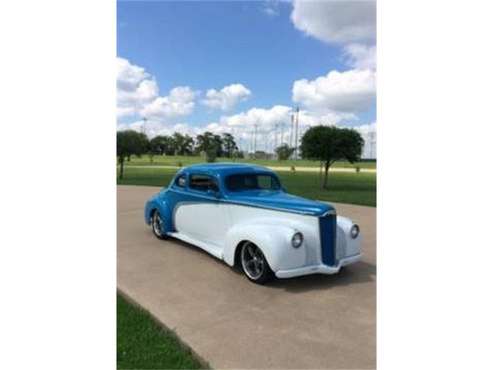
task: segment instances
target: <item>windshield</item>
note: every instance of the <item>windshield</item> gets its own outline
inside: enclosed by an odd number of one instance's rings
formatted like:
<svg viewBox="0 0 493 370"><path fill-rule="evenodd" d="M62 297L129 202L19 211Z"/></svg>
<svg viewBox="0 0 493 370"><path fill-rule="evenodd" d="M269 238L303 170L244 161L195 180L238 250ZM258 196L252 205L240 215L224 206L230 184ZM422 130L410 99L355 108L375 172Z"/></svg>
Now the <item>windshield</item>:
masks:
<svg viewBox="0 0 493 370"><path fill-rule="evenodd" d="M281 187L279 181L275 176L268 174L236 174L230 176L226 178L226 186L228 190L234 192L238 191L255 190L280 190Z"/></svg>

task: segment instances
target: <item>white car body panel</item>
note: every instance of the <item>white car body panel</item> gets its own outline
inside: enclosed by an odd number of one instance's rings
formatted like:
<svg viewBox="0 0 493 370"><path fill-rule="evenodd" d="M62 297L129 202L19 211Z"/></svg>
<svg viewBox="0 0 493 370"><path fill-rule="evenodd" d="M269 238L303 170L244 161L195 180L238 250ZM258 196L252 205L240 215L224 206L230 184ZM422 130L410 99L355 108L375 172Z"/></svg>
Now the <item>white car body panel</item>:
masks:
<svg viewBox="0 0 493 370"><path fill-rule="evenodd" d="M216 257L223 260L230 266L234 265L236 249L242 241L250 241L257 245L263 252L273 272L280 278L285 278L316 273L332 274L338 272L342 266L358 261L361 256L360 246L361 242L361 235L353 239L350 235L350 230L353 225L353 221L337 215L336 257L338 262L337 266L328 266L323 264L320 240L319 218L314 216L244 205L236 204L221 200L210 202L184 202L177 205L172 218L177 231L169 234L174 237L195 245L205 250ZM295 232L301 232L305 238L300 248L292 248L291 239Z"/></svg>

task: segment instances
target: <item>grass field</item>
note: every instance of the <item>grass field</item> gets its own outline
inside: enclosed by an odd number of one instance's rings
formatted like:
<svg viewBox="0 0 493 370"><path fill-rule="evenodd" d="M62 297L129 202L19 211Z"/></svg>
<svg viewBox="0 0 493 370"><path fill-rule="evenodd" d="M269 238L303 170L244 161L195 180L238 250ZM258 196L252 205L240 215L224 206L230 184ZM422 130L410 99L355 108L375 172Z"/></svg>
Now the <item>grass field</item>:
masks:
<svg viewBox="0 0 493 370"><path fill-rule="evenodd" d="M302 172L295 173L287 172L277 172L283 184L290 193L313 199L370 206L376 206L376 173L350 173L334 172L329 174L329 190L324 190L320 188L320 178L318 173ZM167 186L176 172L174 169L150 168L149 167L141 168L132 167L125 169L124 175L124 179L118 180L118 184L135 185Z"/></svg>
<svg viewBox="0 0 493 370"><path fill-rule="evenodd" d="M182 166L187 166L192 164L205 162L204 157L194 156L154 156L152 163L148 155L144 155L139 158L135 156L131 157L131 162L127 163L134 166L143 165L177 166L181 163ZM321 164L317 161L303 160L288 160L284 161L272 160L258 160L238 159L237 162L250 163L266 166L278 166L289 167L293 166L306 167L314 167L318 168ZM353 168L357 166L363 169L376 169L376 162L360 162L353 165L348 162L340 161L333 164L333 166L337 168ZM230 162L233 160L226 158L218 158L216 162Z"/></svg>
<svg viewBox="0 0 493 370"><path fill-rule="evenodd" d="M120 295L117 296L117 369L199 369L203 368L201 365L188 350L183 348L173 333L166 330L162 327L146 312L130 303Z"/></svg>

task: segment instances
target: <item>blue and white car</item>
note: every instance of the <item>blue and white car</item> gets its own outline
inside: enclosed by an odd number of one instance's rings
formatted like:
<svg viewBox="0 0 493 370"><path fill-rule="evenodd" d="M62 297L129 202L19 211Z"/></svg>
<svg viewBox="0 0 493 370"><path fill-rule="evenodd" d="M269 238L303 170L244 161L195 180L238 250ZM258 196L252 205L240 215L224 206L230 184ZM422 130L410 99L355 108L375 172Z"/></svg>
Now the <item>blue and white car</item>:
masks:
<svg viewBox="0 0 493 370"><path fill-rule="evenodd" d="M287 278L316 273L329 274L337 273L343 267L361 259L359 227L347 218L336 215L336 210L331 205L288 194L282 186L276 173L264 167L248 164L218 163L193 165L180 170L168 186L150 198L145 207L145 222L150 225L155 236L161 239L170 237L179 239L203 249L231 266L239 266L250 280L256 283L265 283L273 277Z"/></svg>

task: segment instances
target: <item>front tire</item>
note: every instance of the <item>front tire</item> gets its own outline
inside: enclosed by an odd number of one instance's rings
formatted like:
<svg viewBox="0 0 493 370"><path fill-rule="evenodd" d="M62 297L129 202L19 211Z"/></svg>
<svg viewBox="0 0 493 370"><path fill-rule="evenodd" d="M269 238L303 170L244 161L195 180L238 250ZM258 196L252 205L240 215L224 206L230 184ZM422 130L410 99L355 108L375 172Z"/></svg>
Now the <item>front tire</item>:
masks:
<svg viewBox="0 0 493 370"><path fill-rule="evenodd" d="M151 223L152 230L154 235L159 239L166 239L166 235L164 231L165 229L164 224L164 220L160 214L158 210L154 211L154 212L152 216Z"/></svg>
<svg viewBox="0 0 493 370"><path fill-rule="evenodd" d="M244 273L250 281L259 284L264 284L269 281L273 279L274 275L264 255L260 249L254 244L250 242L247 242L243 244L240 254L241 266Z"/></svg>

